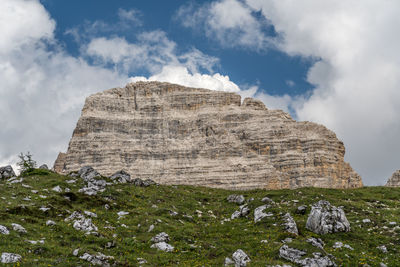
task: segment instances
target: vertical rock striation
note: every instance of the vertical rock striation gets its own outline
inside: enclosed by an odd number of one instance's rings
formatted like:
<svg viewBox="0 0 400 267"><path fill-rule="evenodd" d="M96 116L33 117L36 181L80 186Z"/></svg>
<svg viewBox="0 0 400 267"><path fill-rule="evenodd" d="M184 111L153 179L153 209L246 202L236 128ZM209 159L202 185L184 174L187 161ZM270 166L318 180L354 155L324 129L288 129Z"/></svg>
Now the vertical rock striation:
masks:
<svg viewBox="0 0 400 267"><path fill-rule="evenodd" d="M400 170L397 170L397 171L393 173L393 174L389 179L386 184L386 186L393 187L400 187Z"/></svg>
<svg viewBox="0 0 400 267"><path fill-rule="evenodd" d="M234 189L268 188L272 189L305 187L309 186L331 188L350 188L362 186L361 178L344 160L345 149L343 144L334 133L321 125L309 122L296 122L286 113L280 110L268 110L261 101L246 97L242 103L239 94L184 87L174 84L155 82L138 82L129 84L124 88L116 88L95 94L87 98L85 104L66 153L60 153L54 165L55 172L66 173L77 170L86 165L92 166L103 175L110 175L122 169L128 172L134 178L151 179L164 184L182 184Z"/></svg>

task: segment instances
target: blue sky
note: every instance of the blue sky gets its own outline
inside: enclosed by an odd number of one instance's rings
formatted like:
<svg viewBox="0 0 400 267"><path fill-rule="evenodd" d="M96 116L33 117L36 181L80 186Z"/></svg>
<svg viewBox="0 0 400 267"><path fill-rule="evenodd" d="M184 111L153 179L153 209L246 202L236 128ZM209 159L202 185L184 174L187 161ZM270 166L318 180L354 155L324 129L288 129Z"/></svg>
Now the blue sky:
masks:
<svg viewBox="0 0 400 267"><path fill-rule="evenodd" d="M236 92L244 96L259 98L268 108L285 110L298 120L320 123L333 130L346 146L345 158L362 177L366 185L383 185L394 171L400 168L400 143L398 139L400 135L400 36L398 32L400 25L400 2L396 0L379 1L293 0L128 1L92 0L1 0L0 5L0 75L0 165L15 164L19 152L30 151L40 163L53 164L58 152L65 151L86 97L96 92L141 80L156 80L178 83L188 86Z"/></svg>
<svg viewBox="0 0 400 267"><path fill-rule="evenodd" d="M265 51L257 51L250 49L243 49L234 47L228 48L222 46L217 42L205 37L200 31L195 31L184 27L176 17L177 12L182 5L183 1L109 1L105 0L69 1L41 0L43 4L57 23L56 34L57 39L64 44L67 51L73 55L79 55L80 44L75 42L73 36L67 34L68 30L101 21L110 25L115 24L119 20L118 13L121 8L127 11L136 10L139 23L132 23L129 27L96 33L95 36L110 37L114 36L123 37L128 41L134 42L138 33L147 31L160 30L164 31L169 39L177 43L177 48L180 52L194 47L206 54L219 58L220 61L216 71L225 75L229 75L230 79L237 84L245 87L256 83L261 89L273 95L279 95L288 94L292 96L303 94L314 87L307 80L307 73L309 68L315 60L309 57L291 56L276 49L269 49ZM143 75L147 76L150 74L145 68L128 74L132 76ZM269 25L263 28L265 34L270 34L273 26ZM199 1L193 3L200 5L210 1Z"/></svg>

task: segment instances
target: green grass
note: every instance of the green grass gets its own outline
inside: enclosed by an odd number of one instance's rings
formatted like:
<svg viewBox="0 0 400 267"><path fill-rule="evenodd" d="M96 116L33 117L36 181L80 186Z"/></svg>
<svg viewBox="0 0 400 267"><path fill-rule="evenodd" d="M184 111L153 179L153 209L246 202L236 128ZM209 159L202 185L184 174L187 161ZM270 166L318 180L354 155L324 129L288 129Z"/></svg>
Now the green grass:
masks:
<svg viewBox="0 0 400 267"><path fill-rule="evenodd" d="M380 261L390 266L400 266L400 231L389 225L392 220L400 224L400 188L370 187L348 190L304 188L295 190L257 190L240 192L188 186L152 186L144 188L126 184L108 186L106 191L95 196L87 196L77 192L84 184L80 180L75 184L68 184L69 177L56 174L49 171L35 170L26 175L23 182L10 185L0 180L0 195L2 204L0 208L0 224L6 226L10 231L10 235L0 235L0 252L19 253L22 257L21 266L87 266L88 263L72 255L73 249L80 248L80 254L100 252L114 257L118 266L137 266L137 258L144 258L149 262L145 266L222 266L226 257L230 257L234 251L240 248L248 254L251 259L249 266L264 266L268 264L291 264L278 257L283 238L290 237L294 240L288 246L308 251L308 255L320 250L304 241L310 237L319 237L326 243L325 251L335 256L337 264L345 266L358 266L367 263L371 266L379 266ZM347 217L351 224L351 232L330 234L320 236L305 229L305 225L311 205L321 199L329 200L334 206L343 206ZM99 236L87 235L74 229L71 222L63 222L70 212L87 210L94 212L99 216L92 221L99 229ZM226 201L226 197L232 193L245 195L246 199L251 197L256 199L248 204L252 211L249 217L224 222L239 206ZM274 218L267 218L255 224L253 220L253 211L255 207L262 205L261 199L267 196L279 204L267 210L275 214ZM169 253L150 248L152 237L163 231L169 234L174 251ZM299 237L283 232L280 216L288 212L293 216L299 229ZM331 248L337 240L354 247L353 251L345 248L337 249ZM27 234L22 234L12 230L11 223L17 223L26 228ZM295 214L297 205L310 205L305 215ZM71 193L58 193L50 190L58 184L62 189L71 188ZM31 245L25 240L38 240L45 238L44 244ZM377 249L378 245L386 245L389 252L385 254ZM119 220L117 211L126 211L130 214ZM51 227L44 225L48 219L54 220L58 225ZM116 247L106 248L107 242L115 241ZM368 217L372 222L366 225L360 221ZM38 210L43 206L52 208L45 212ZM171 209L178 212L177 216L170 216ZM156 228L149 234L148 230L153 223ZM30 195L31 201L22 200ZM105 204L109 205L111 209L105 210ZM201 218L195 210L202 211ZM114 229L103 228L111 225ZM27 189L22 184L32 186ZM39 193L31 193L36 189ZM40 198L43 194L48 198ZM297 204L291 200L299 200ZM128 228L120 226L124 223ZM267 243L260 242L267 239Z"/></svg>

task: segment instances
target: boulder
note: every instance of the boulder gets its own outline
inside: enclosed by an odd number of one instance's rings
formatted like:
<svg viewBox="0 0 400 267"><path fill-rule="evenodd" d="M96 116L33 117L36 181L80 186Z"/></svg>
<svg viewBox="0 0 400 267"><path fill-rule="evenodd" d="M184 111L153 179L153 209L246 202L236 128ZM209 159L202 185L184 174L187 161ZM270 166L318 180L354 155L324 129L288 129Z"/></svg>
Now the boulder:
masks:
<svg viewBox="0 0 400 267"><path fill-rule="evenodd" d="M239 249L233 253L232 258L235 263L235 267L244 267L251 261L249 257L243 250Z"/></svg>
<svg viewBox="0 0 400 267"><path fill-rule="evenodd" d="M306 228L311 231L318 234L323 234L339 232L350 232L350 224L345 215L344 211L340 208L333 206L327 201L321 200L313 205L310 213L307 220Z"/></svg>
<svg viewBox="0 0 400 267"><path fill-rule="evenodd" d="M6 165L8 166L0 167L0 179L8 179L12 177L15 177L16 176L14 171L12 167L10 166L12 165Z"/></svg>
<svg viewBox="0 0 400 267"><path fill-rule="evenodd" d="M131 175L123 170L122 170L115 173L111 176L110 175L110 179L114 181L114 183L126 183L130 181L131 179Z"/></svg>
<svg viewBox="0 0 400 267"><path fill-rule="evenodd" d="M284 259L301 266L314 267L329 267L336 266L336 264L327 256L321 257L323 256L319 253L313 253L313 258L303 258L307 253L303 251L297 249L291 248L286 245L284 245L280 248L279 252L279 256Z"/></svg>
<svg viewBox="0 0 400 267"><path fill-rule="evenodd" d="M0 234L7 235L9 235L9 230L7 229L8 228L2 225L0 225Z"/></svg>
<svg viewBox="0 0 400 267"><path fill-rule="evenodd" d="M165 242L169 242L170 238L169 240L169 235L164 232L161 232L151 239L152 242L154 243Z"/></svg>
<svg viewBox="0 0 400 267"><path fill-rule="evenodd" d="M16 231L20 233L27 233L26 229L20 225L15 223L10 224L12 225L14 231Z"/></svg>
<svg viewBox="0 0 400 267"><path fill-rule="evenodd" d="M96 177L102 176L92 167L90 166L83 166L78 172L79 177L80 177L86 181L88 181L92 180Z"/></svg>
<svg viewBox="0 0 400 267"><path fill-rule="evenodd" d="M167 252L172 252L174 248L174 247L169 244L165 242L160 242L156 243L155 242L152 246L151 244L151 248L158 248L156 249L161 250Z"/></svg>
<svg viewBox="0 0 400 267"><path fill-rule="evenodd" d="M97 265L106 267L110 266L109 262L107 261L115 259L111 256L107 256L99 252L96 254L92 255L88 253L84 253L83 255L79 257L81 259L89 262L93 265Z"/></svg>
<svg viewBox="0 0 400 267"><path fill-rule="evenodd" d="M238 195L232 194L227 197L227 201L231 203L235 203L241 205L245 202L245 199L243 195Z"/></svg>
<svg viewBox="0 0 400 267"><path fill-rule="evenodd" d="M396 170L388 180L385 186L392 187L400 187L400 170Z"/></svg>
<svg viewBox="0 0 400 267"><path fill-rule="evenodd" d="M284 221L283 225L286 231L293 234L298 235L298 230L297 225L295 221L292 216L288 213L286 213L283 217L283 221Z"/></svg>
<svg viewBox="0 0 400 267"><path fill-rule="evenodd" d="M1 256L1 263L13 263L21 261L22 258L21 255L12 253L3 252Z"/></svg>
<svg viewBox="0 0 400 267"><path fill-rule="evenodd" d="M262 220L263 218L272 216L274 214L270 213L265 213L264 211L269 205L258 206L254 211L254 221L255 223Z"/></svg>
<svg viewBox="0 0 400 267"><path fill-rule="evenodd" d="M236 211L231 215L231 219L235 219L240 217L244 217L248 215L250 213L250 209L248 208L247 204L240 206L238 210Z"/></svg>
<svg viewBox="0 0 400 267"><path fill-rule="evenodd" d="M39 169L49 170L48 166L45 164L41 164L43 165L39 166Z"/></svg>

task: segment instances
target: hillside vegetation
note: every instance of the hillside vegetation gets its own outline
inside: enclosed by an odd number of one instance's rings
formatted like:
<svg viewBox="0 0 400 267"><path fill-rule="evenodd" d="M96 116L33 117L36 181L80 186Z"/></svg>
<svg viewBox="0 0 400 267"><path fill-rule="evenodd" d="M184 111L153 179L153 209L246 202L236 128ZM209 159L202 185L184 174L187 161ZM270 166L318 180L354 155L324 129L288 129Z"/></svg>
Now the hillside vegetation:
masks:
<svg viewBox="0 0 400 267"><path fill-rule="evenodd" d="M9 234L0 234L0 252L21 254L21 260L14 266L89 266L89 262L83 257L84 253L94 255L99 252L110 257L106 260L110 265L125 266L223 266L227 257L231 257L236 250L242 249L252 261L246 266L296 265L280 257L279 250L284 244L307 252L311 256L313 252L319 252L323 255L332 254L335 263L339 266L380 266L381 262L389 266L400 266L400 188L370 187L347 190L305 188L294 190L270 190L234 191L212 189L203 187L152 185L145 187L136 186L132 183L108 185L104 191L91 196L78 192L85 184L81 178L74 178L76 183L67 183L73 178L56 174L50 171L37 169L12 181L0 180L0 195L2 204L0 208L0 224L9 230ZM333 206L342 206L351 227L351 232L319 235L307 230L305 226L312 204L320 200L328 200ZM73 220L65 221L76 210L91 220L98 230L91 234L75 229ZM231 220L231 215L239 208L239 204L227 202L227 197L232 194L243 194L251 211L248 216ZM265 204L260 200L267 196L276 203L267 209L274 215L255 223L253 217L254 208ZM170 239L168 243L174 248L170 253L151 247L153 237L162 232L168 233ZM288 233L282 228L282 216L289 211L297 224L299 235ZM310 237L320 238L326 243L322 250L305 241ZM27 229L25 233L13 229L13 222ZM301 205L308 205L305 214L298 213L297 208ZM334 248L335 242L341 242L347 246ZM49 220L55 221L55 225L45 225ZM86 215L85 211L94 213L98 216ZM379 246L386 246L387 252L382 251ZM110 182L109 178L102 178Z"/></svg>

